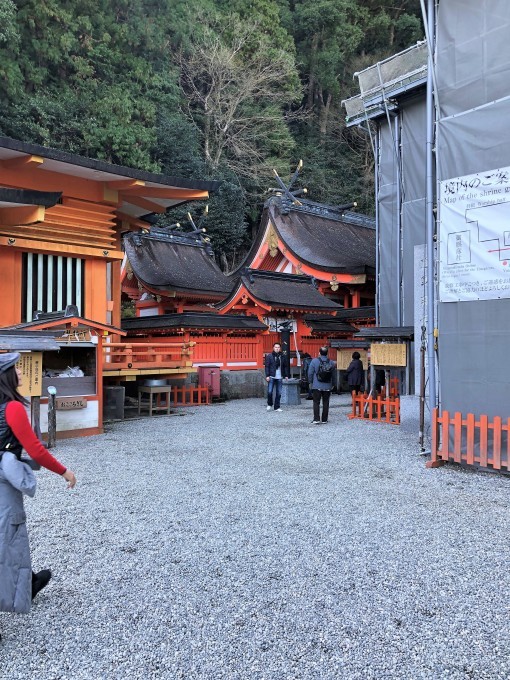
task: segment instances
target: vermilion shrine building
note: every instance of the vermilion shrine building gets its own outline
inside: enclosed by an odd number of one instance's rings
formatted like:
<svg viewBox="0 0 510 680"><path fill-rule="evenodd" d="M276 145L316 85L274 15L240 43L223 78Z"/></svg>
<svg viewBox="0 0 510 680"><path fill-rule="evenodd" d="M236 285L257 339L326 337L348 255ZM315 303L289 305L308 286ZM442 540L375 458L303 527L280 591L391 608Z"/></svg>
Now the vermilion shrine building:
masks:
<svg viewBox="0 0 510 680"><path fill-rule="evenodd" d="M293 365L298 364L298 351L315 354L322 343L351 337L359 326L374 323L375 231L373 221L343 208L294 199L287 189L267 201L257 236L242 266L227 276L217 267L210 244L201 230L154 227L154 217L185 201L205 199L218 187L218 182L180 179L119 166L5 138L0 138L0 264L3 276L0 327L4 333L50 333L61 350L36 358L43 375L34 387L30 373L27 394L41 397L41 425L45 429L47 385L57 386L60 435L65 436L102 432L103 384L141 381L147 376L184 378L201 366L215 365L224 371L259 371L265 354L286 331ZM136 300L136 318L121 319L121 296Z"/></svg>
<svg viewBox="0 0 510 680"><path fill-rule="evenodd" d="M109 371L109 340L119 340L126 333L120 329L121 280L120 275L122 259L121 233L144 226L139 218L149 213L162 213L171 207L189 200L205 199L218 186L217 182L184 180L118 166L7 138L0 137L0 270L2 274L2 303L0 307L0 328L34 332L47 329L54 334L61 346L61 352L45 355L48 365L43 367L43 373L52 373L51 382L55 382L59 371L65 371L68 366L79 368L80 376L66 379L59 393L62 397L81 396L81 411L63 411L59 418L59 431L72 435L78 427L81 433L102 432L102 410L103 378ZM45 398L41 404L42 425L44 430ZM46 386L43 376L42 389Z"/></svg>
<svg viewBox="0 0 510 680"><path fill-rule="evenodd" d="M128 334L127 342L176 342L180 339L196 343L193 349L193 366L218 365L222 370L259 369L263 366L263 358L284 329L291 331L290 351L294 365L299 352L317 353L318 347L333 338L348 338L362 325L369 325L374 322L375 270L375 233L373 220L347 210L318 204L308 200L290 201L284 196L274 196L266 204L257 236L243 264L230 275L225 275L215 263L211 246L198 230L188 233L176 228L162 229L153 227L124 236L125 256L122 278L123 292L136 301L136 319L124 319L123 328ZM228 315L229 324L220 325L219 318ZM361 316L357 313L362 306L367 312Z"/></svg>

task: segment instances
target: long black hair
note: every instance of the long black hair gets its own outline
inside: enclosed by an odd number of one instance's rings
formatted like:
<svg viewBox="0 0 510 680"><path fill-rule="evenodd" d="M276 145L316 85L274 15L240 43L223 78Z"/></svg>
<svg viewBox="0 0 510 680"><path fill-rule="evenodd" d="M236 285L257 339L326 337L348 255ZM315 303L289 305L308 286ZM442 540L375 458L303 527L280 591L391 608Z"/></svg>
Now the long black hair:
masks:
<svg viewBox="0 0 510 680"><path fill-rule="evenodd" d="M12 401L18 401L24 405L28 405L28 400L23 397L18 391L19 382L15 367L13 366L0 374L0 405Z"/></svg>

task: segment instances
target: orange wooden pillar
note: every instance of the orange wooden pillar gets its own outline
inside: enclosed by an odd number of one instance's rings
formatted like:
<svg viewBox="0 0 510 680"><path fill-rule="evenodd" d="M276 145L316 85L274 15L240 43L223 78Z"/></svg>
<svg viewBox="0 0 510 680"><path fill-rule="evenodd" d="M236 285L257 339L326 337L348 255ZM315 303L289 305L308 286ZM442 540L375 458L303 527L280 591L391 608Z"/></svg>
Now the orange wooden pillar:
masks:
<svg viewBox="0 0 510 680"><path fill-rule="evenodd" d="M16 249L7 247L0 247L0 270L2 281L2 298L0 306L0 327L18 324L22 321L21 316L22 298L22 252Z"/></svg>
<svg viewBox="0 0 510 680"><path fill-rule="evenodd" d="M106 260L92 258L86 260L85 267L85 306L84 317L102 323L107 323L107 306L105 302L107 299L107 279ZM118 303L120 306L120 299Z"/></svg>

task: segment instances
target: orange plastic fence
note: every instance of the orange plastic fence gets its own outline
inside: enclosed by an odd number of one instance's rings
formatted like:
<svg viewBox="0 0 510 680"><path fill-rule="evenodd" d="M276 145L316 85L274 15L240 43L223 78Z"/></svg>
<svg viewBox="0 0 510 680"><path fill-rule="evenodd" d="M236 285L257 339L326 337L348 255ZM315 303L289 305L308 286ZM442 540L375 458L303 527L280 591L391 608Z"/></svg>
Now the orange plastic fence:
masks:
<svg viewBox="0 0 510 680"><path fill-rule="evenodd" d="M487 415L481 415L477 421L475 414L469 414L464 418L460 412L456 412L452 417L446 409L440 416L438 409L434 409L432 417L432 432L431 461L427 462L427 467L436 467L447 462L463 463L483 467L491 467L496 470L510 470L510 418L504 420L500 417L495 417L490 421Z"/></svg>
<svg viewBox="0 0 510 680"><path fill-rule="evenodd" d="M400 400L398 396L394 398L381 396L373 397L366 393L357 395L354 391L352 394L352 412L347 416L351 419L360 419L399 425L400 423Z"/></svg>

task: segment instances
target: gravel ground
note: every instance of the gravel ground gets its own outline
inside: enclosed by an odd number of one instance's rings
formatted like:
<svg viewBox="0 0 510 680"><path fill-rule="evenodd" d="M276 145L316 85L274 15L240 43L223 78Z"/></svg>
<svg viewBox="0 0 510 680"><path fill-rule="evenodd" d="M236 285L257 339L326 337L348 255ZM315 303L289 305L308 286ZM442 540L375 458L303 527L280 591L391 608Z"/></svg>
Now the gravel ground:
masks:
<svg viewBox="0 0 510 680"><path fill-rule="evenodd" d="M427 471L417 445L415 398L403 398L404 427L347 420L348 396L332 396L330 424L312 426L310 403L267 414L263 401L253 399L183 411L183 416L159 416L110 425L106 435L59 443L56 454L77 473L79 485L68 492L61 479L45 471L40 472L37 498L27 501L34 568L52 567L55 578L36 600L29 616L0 614L0 678L7 680L194 678L223 679L510 678L509 567L508 553L509 513L508 478L447 467Z"/></svg>

